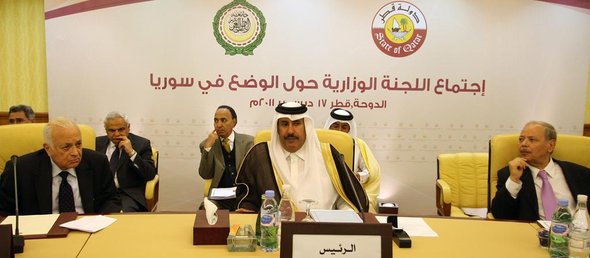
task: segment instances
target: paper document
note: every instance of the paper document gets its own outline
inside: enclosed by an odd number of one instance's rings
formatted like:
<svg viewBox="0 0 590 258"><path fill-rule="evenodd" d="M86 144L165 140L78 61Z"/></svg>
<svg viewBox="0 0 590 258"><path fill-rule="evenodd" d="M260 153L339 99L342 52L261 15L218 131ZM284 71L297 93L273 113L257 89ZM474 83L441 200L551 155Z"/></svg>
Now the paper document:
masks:
<svg viewBox="0 0 590 258"><path fill-rule="evenodd" d="M406 232L411 237L417 236L422 237L438 237L438 235L422 218L406 217L398 217L398 226ZM387 223L387 216L376 216L377 220L381 223Z"/></svg>
<svg viewBox="0 0 590 258"><path fill-rule="evenodd" d="M539 220L536 222L546 230L549 230L551 225L551 221L543 220Z"/></svg>
<svg viewBox="0 0 590 258"><path fill-rule="evenodd" d="M20 234L25 236L32 235L42 235L47 234L54 224L58 218L60 214L46 214L42 215L24 215L19 216L19 228ZM15 216L8 216L1 224L12 224L13 234L15 233L16 227L16 221Z"/></svg>
<svg viewBox="0 0 590 258"><path fill-rule="evenodd" d="M461 208L463 212L467 215L472 216L476 216L482 218L487 218L487 208Z"/></svg>
<svg viewBox="0 0 590 258"><path fill-rule="evenodd" d="M351 210L327 210L311 209L310 212L311 217L317 222L334 222L357 223L363 223L362 219L361 219L357 213Z"/></svg>
<svg viewBox="0 0 590 258"><path fill-rule="evenodd" d="M214 200L232 199L236 197L236 188L238 187L230 187L228 188L213 188L209 197L209 199Z"/></svg>
<svg viewBox="0 0 590 258"><path fill-rule="evenodd" d="M80 219L64 223L59 226L70 229L82 231L90 233L93 233L103 229L112 224L116 219L108 217L101 215L95 216L86 216Z"/></svg>

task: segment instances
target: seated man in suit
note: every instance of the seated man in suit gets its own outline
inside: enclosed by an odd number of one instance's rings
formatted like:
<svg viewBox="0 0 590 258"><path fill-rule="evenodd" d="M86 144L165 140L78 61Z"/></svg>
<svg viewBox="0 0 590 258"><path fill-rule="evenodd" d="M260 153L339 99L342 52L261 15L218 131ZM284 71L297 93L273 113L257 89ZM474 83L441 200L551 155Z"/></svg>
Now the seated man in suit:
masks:
<svg viewBox="0 0 590 258"><path fill-rule="evenodd" d="M238 212L248 212L259 211L261 204L261 195L267 190L274 190L276 194L276 199L280 201L283 185L290 185L290 196L298 209L304 211L306 206L299 201L306 199L314 199L318 204L313 208L324 209L354 209L358 211L368 211L368 199L360 183L345 163L340 153L331 145L321 144L315 131L313 121L308 115L306 106L292 102L279 104L275 109L277 113L273 120L270 141L254 145L245 158L236 179L238 204Z"/></svg>
<svg viewBox="0 0 590 258"><path fill-rule="evenodd" d="M503 219L534 220L542 219L550 221L557 205L557 199L565 199L569 201L570 210L574 210L576 197L579 194L590 195L590 169L573 163L554 159L551 156L556 145L557 133L551 124L539 121L531 121L526 124L520 133L519 142L520 155L509 162L507 167L505 167L498 172L497 192L492 202L491 208L493 217Z"/></svg>
<svg viewBox="0 0 590 258"><path fill-rule="evenodd" d="M379 164L368 146L364 141L357 137L357 127L352 113L347 110L337 108L330 111L330 116L323 127L327 129L341 131L350 135L355 140L354 164L352 170L362 184L369 198L369 208L372 213L377 213L377 198L380 192L380 183L381 173Z"/></svg>
<svg viewBox="0 0 590 258"><path fill-rule="evenodd" d="M146 182L154 178L156 174L154 162L152 159L152 148L149 140L131 133L130 132L130 124L126 116L118 112L110 112L106 117L104 121L106 136L101 136L96 138L96 148L98 152L105 153L109 160L111 170L114 176L114 182L118 190L122 203L123 212L148 211L145 199L145 188Z"/></svg>
<svg viewBox="0 0 590 258"><path fill-rule="evenodd" d="M107 159L103 154L87 149L83 149L80 130L75 123L64 118L57 118L48 122L44 129L44 140L43 149L22 156L17 160L19 212L24 215L70 212L87 213L100 213L119 212L121 208L120 200L115 188ZM12 162L8 161L0 179L0 213L6 215L15 213L14 179L15 175Z"/></svg>
<svg viewBox="0 0 590 258"><path fill-rule="evenodd" d="M200 143L201 158L198 170L200 176L204 179L212 179L210 191L214 188L226 188L235 186L235 177L244 157L253 144L253 137L245 134L240 134L234 131L237 121L237 115L234 109L230 106L222 105L217 108L214 117L214 130L209 134L207 138ZM228 199L226 200L212 200L219 208L233 211L237 208L235 199Z"/></svg>
<svg viewBox="0 0 590 258"><path fill-rule="evenodd" d="M32 123L35 117L35 114L33 110L30 106L24 105L14 105L16 106L11 106L9 109L8 116L8 120L10 124L31 123Z"/></svg>

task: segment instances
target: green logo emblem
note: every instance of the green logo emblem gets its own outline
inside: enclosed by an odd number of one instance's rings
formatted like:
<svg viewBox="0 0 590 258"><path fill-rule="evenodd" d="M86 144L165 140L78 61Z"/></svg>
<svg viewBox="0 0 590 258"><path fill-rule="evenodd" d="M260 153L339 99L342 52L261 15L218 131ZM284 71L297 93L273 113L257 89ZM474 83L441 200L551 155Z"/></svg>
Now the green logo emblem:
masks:
<svg viewBox="0 0 590 258"><path fill-rule="evenodd" d="M213 23L213 29L216 40L226 51L225 55L234 55L239 54L246 55L253 55L253 51L262 41L265 35L266 25L265 19L261 11L256 7L252 5L245 0L235 0L221 8L215 15Z"/></svg>

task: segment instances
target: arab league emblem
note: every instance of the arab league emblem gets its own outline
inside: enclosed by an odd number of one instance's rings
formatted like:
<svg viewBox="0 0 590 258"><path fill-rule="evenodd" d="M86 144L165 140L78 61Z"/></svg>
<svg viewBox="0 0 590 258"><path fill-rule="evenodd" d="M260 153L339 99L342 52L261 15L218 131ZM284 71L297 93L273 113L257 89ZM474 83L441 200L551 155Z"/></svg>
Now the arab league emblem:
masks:
<svg viewBox="0 0 590 258"><path fill-rule="evenodd" d="M244 0L233 0L230 4L226 5L219 10L214 17L213 26L214 35L218 43L226 50L225 54L233 56L237 54L248 55L253 55L253 51L262 41L265 35L266 25L265 19L261 11L256 7Z"/></svg>

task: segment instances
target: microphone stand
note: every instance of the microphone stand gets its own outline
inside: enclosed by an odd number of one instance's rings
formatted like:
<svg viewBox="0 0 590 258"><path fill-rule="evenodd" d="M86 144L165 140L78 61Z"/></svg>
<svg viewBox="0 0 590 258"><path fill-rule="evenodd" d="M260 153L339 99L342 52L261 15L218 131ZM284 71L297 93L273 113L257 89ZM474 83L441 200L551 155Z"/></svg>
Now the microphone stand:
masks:
<svg viewBox="0 0 590 258"><path fill-rule="evenodd" d="M15 232L13 236L13 249L15 253L23 253L24 251L24 236L20 235L19 226L19 205L18 194L17 171L17 162L18 156L14 155L10 158L13 164L14 180L14 189L15 195L14 193L15 203L15 217L16 223L15 228Z"/></svg>

